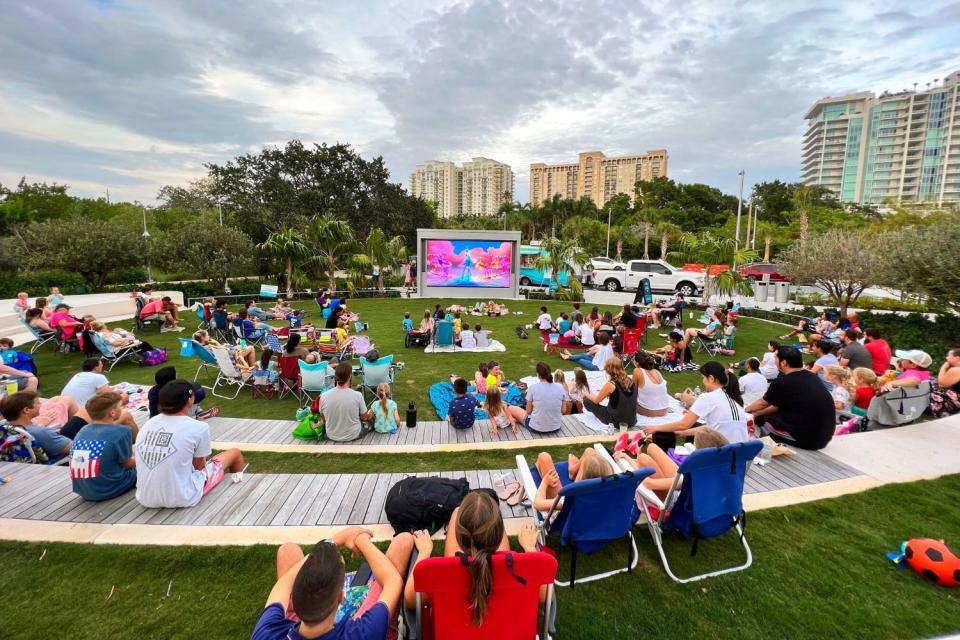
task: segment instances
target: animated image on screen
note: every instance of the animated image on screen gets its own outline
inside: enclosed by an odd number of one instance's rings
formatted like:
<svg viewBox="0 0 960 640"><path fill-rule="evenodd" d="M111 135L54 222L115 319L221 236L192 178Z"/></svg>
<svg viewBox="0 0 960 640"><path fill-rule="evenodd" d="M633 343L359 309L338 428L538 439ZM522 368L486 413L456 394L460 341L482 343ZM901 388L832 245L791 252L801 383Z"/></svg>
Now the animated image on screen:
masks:
<svg viewBox="0 0 960 640"><path fill-rule="evenodd" d="M495 241L466 241L428 240L426 244L426 266L427 286L442 287L475 287L506 288L510 286L512 243Z"/></svg>

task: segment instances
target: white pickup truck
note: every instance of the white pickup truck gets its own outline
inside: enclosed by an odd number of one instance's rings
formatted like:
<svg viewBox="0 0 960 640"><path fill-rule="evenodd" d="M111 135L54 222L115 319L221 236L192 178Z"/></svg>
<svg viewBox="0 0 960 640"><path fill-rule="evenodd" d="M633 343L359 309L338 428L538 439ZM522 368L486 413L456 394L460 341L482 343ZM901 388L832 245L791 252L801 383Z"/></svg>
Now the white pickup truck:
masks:
<svg viewBox="0 0 960 640"><path fill-rule="evenodd" d="M625 270L596 270L592 272L591 279L595 286L610 291L635 290L643 278L649 279L652 292L661 293L681 293L686 297L698 295L703 291L705 280L704 273L681 270L661 260L629 260Z"/></svg>

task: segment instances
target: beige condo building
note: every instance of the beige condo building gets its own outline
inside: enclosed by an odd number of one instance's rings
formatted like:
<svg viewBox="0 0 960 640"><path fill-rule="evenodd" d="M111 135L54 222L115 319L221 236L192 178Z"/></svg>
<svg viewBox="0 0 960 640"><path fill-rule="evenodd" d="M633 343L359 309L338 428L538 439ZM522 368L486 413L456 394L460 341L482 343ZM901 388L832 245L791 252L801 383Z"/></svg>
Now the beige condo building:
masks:
<svg viewBox="0 0 960 640"><path fill-rule="evenodd" d="M459 215L495 215L502 203L511 201L514 188L514 177L510 166L488 158L476 157L459 167L453 162L429 161L416 167L410 178L410 191L413 196L436 203L437 213L440 217L453 217Z"/></svg>
<svg viewBox="0 0 960 640"><path fill-rule="evenodd" d="M558 194L563 198L576 199L586 196L592 199L598 206L602 206L616 194L623 193L633 198L635 183L640 180L649 180L667 175L668 154L666 149L656 149L634 156L608 157L598 151L580 153L577 163L548 165L543 163L530 164L530 186L529 199L532 206L538 205Z"/></svg>

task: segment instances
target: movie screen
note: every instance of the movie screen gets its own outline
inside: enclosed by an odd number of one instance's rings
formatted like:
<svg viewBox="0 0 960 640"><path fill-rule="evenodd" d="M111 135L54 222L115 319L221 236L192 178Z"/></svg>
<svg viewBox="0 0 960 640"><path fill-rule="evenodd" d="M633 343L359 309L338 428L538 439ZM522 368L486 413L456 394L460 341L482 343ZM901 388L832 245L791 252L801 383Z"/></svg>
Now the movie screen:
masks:
<svg viewBox="0 0 960 640"><path fill-rule="evenodd" d="M513 242L489 241L427 240L426 245L426 285L434 287L455 287L506 288L510 286L511 266Z"/></svg>

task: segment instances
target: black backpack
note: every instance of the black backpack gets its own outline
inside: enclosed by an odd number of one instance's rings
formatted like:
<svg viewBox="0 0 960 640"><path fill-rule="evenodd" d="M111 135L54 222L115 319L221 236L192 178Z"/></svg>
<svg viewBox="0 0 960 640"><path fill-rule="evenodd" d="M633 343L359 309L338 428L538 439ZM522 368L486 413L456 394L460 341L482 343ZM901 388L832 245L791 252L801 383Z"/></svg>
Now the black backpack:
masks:
<svg viewBox="0 0 960 640"><path fill-rule="evenodd" d="M522 325L517 325L515 329L516 334L518 338L523 339L528 339L528 333Z"/></svg>
<svg viewBox="0 0 960 640"><path fill-rule="evenodd" d="M470 489L469 483L464 479L451 479L436 477L406 477L395 484L388 492L384 508L388 519L397 534L425 529L432 534L444 527L448 522L452 513L460 504Z"/></svg>

